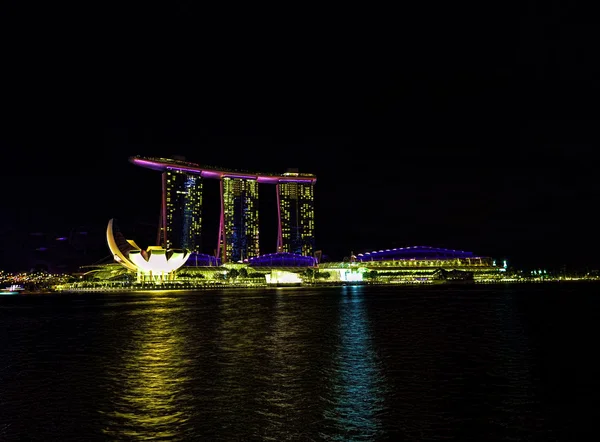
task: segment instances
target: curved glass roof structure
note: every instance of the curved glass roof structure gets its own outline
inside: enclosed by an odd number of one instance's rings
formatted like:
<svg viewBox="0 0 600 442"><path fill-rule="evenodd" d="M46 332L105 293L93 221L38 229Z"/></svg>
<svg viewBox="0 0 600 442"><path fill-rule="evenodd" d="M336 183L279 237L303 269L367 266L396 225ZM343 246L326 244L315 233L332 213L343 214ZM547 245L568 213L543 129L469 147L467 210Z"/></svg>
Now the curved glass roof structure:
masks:
<svg viewBox="0 0 600 442"><path fill-rule="evenodd" d="M186 261L184 265L186 267L192 267L213 266L220 266L222 261L218 258L212 255L195 252L192 252L189 257Z"/></svg>
<svg viewBox="0 0 600 442"><path fill-rule="evenodd" d="M315 257L307 256L286 252L280 252L276 253L265 254L248 260L248 266L259 266L274 267L278 266L285 267L311 267L317 265L317 260Z"/></svg>
<svg viewBox="0 0 600 442"><path fill-rule="evenodd" d="M361 262L368 261L391 260L436 260L445 259L468 258L479 258L473 252L450 249L438 248L426 246L413 246L411 247L388 249L381 250L363 253L356 255L356 260Z"/></svg>

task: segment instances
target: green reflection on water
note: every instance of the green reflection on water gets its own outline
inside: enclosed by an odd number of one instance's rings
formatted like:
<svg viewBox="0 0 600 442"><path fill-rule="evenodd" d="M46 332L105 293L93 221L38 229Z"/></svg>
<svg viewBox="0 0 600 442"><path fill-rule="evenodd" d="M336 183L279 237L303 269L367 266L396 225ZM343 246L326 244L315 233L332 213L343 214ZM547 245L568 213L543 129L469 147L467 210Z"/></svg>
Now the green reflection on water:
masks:
<svg viewBox="0 0 600 442"><path fill-rule="evenodd" d="M334 431L321 433L325 440L375 440L383 428L378 414L384 410L385 380L372 344L371 330L363 293L353 287L349 287L345 296L341 298L341 304L338 329L340 339L338 347L334 351L332 385L328 396L330 407L325 410L324 418L332 423Z"/></svg>

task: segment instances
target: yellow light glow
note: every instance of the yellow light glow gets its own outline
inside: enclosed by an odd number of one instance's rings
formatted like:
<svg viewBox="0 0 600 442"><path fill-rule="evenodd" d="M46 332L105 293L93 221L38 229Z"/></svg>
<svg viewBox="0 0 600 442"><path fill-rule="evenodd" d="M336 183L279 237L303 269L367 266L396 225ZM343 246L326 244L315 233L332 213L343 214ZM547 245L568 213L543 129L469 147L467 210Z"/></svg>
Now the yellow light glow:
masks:
<svg viewBox="0 0 600 442"><path fill-rule="evenodd" d="M299 274L291 272L279 270L272 270L270 274L266 274L265 276L267 284L297 284L303 282Z"/></svg>
<svg viewBox="0 0 600 442"><path fill-rule="evenodd" d="M184 265L190 253L188 250L177 249L167 250L160 246L149 246L146 251L142 251L133 240L126 240L129 244L135 248L129 251L127 257L119 248L114 237L113 228L113 221L112 218L109 222L107 230L107 242L116 262L122 265L129 270L136 271L138 275L138 281L142 279L161 280L170 279L174 271Z"/></svg>

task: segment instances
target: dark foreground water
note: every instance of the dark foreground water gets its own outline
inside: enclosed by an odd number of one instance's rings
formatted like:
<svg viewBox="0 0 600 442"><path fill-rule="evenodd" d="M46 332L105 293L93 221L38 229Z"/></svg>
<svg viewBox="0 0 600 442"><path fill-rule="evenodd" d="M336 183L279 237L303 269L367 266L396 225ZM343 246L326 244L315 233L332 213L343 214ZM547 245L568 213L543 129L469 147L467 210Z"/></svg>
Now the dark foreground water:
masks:
<svg viewBox="0 0 600 442"><path fill-rule="evenodd" d="M204 440L341 441L365 440L550 441L596 440L600 414L599 391L600 284L554 284L453 287L344 287L315 290L301 289L0 296L0 441Z"/></svg>

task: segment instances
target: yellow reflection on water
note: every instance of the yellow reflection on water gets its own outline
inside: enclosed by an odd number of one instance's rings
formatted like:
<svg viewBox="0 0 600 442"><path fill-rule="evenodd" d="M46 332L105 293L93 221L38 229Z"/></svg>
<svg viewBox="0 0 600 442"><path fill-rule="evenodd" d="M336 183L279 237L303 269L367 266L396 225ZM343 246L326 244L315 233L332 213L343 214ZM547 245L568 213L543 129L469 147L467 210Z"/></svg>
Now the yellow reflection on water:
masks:
<svg viewBox="0 0 600 442"><path fill-rule="evenodd" d="M185 332L183 322L178 318L181 308L174 303L176 299L165 297L152 297L145 300L140 308L136 308L131 314L135 316L135 320L126 322L135 326L120 352L120 363L112 368L109 376L111 399L115 409L103 412L111 417L114 424L104 430L107 435L118 437L125 437L135 440L175 440L180 433L176 430L189 419L185 409L179 405L186 402L185 383L189 378L186 374Z"/></svg>
<svg viewBox="0 0 600 442"><path fill-rule="evenodd" d="M290 294L283 291L278 291L274 300L269 332L265 342L268 354L263 367L264 374L262 378L269 386L268 394L263 394L257 405L258 413L264 417L262 429L263 439L277 441L291 438L288 432L290 427L302 428L301 419L310 411L303 408L310 392L306 390L306 376L312 376L307 368L310 362L307 358L307 341L303 336L303 324L299 319L299 314L297 310L297 302L290 298Z"/></svg>

